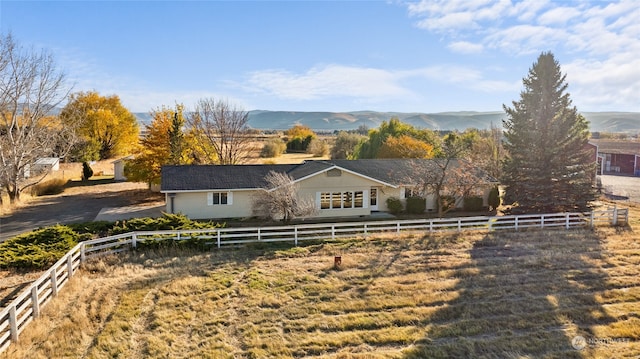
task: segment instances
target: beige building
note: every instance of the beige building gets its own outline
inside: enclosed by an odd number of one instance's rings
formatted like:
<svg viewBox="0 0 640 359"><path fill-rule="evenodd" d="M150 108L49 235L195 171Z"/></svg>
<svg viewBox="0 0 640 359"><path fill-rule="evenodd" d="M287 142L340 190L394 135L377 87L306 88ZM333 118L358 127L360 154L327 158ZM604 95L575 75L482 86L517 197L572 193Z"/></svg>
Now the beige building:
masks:
<svg viewBox="0 0 640 359"><path fill-rule="evenodd" d="M424 164L432 160L386 159L373 159L371 160L349 160L309 161L299 164L275 165L212 165L166 166L162 168L161 192L166 194L166 213L181 213L193 219L246 218L254 215L253 210L254 193L269 190L265 177L270 171L280 172L288 174L298 186L298 196L312 200L316 209L314 217L335 217L366 216L377 211L387 211L387 198L395 197L405 201L405 197L415 191L416 163ZM434 195L426 195L426 211L437 211ZM483 181L483 185L478 190L484 197L485 204L492 181Z"/></svg>

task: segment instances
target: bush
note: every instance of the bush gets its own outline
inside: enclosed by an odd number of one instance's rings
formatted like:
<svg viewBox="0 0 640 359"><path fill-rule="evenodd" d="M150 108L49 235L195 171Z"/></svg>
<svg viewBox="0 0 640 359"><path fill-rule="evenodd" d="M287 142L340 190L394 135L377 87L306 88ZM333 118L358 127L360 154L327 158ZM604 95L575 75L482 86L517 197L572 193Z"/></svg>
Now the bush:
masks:
<svg viewBox="0 0 640 359"><path fill-rule="evenodd" d="M426 199L422 197L416 197L408 197L406 200L406 212L410 214L423 214L426 208Z"/></svg>
<svg viewBox="0 0 640 359"><path fill-rule="evenodd" d="M181 214L169 214L165 213L161 218L136 218L115 223L111 231L113 235L136 231L148 231L171 230L195 229L212 228L222 227L223 225L209 221L210 222L202 222L194 221Z"/></svg>
<svg viewBox="0 0 640 359"><path fill-rule="evenodd" d="M393 214L398 214L402 212L403 210L403 205L401 201L401 200L395 197L390 197L386 199L386 204L389 212Z"/></svg>
<svg viewBox="0 0 640 359"><path fill-rule="evenodd" d="M477 211L481 211L483 208L483 198L479 196L468 196L470 197L465 197L464 200L463 207L465 211L473 212Z"/></svg>
<svg viewBox="0 0 640 359"><path fill-rule="evenodd" d="M93 171L89 164L87 162L83 162L82 165L82 179L83 181L87 181L89 178L93 176Z"/></svg>
<svg viewBox="0 0 640 359"><path fill-rule="evenodd" d="M312 139L307 149L307 153L312 154L316 157L321 157L325 156L329 154L329 147L326 141L321 140L317 139Z"/></svg>
<svg viewBox="0 0 640 359"><path fill-rule="evenodd" d="M286 147L288 152L306 152L309 145L313 139L314 137L313 135L309 135L303 138L299 137L295 137L291 139L287 142Z"/></svg>
<svg viewBox="0 0 640 359"><path fill-rule="evenodd" d="M80 241L89 239L88 235L80 235L67 226L57 225L35 231L15 237L0 244L0 268L37 269L44 269L52 265L56 262Z"/></svg>
<svg viewBox="0 0 640 359"><path fill-rule="evenodd" d="M60 179L53 179L38 184L32 187L31 192L32 196L39 196L54 195L59 194L63 192L67 181Z"/></svg>
<svg viewBox="0 0 640 359"><path fill-rule="evenodd" d="M278 138L273 138L275 139L271 139L264 144L262 149L260 153L260 157L264 158L268 158L277 157L283 154L287 146L283 141Z"/></svg>
<svg viewBox="0 0 640 359"><path fill-rule="evenodd" d="M493 187L489 193L488 200L488 206L489 204L491 210L496 210L500 205L500 203L499 190L497 186Z"/></svg>

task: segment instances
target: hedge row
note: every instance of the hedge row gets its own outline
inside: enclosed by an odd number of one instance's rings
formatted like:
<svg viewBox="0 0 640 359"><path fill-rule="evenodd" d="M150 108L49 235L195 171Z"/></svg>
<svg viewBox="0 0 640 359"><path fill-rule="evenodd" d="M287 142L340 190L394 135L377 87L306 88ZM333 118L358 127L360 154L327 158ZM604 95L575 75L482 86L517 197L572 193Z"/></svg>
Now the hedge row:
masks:
<svg viewBox="0 0 640 359"><path fill-rule="evenodd" d="M165 214L159 218L138 218L125 221L109 222L92 222L76 224L58 225L35 230L0 243L0 268L10 268L32 270L45 269L51 266L79 242L93 238L138 231L177 230L215 228L222 226L220 223L192 221L183 215L175 214ZM196 239L184 241L181 245L200 247L201 243ZM171 245L172 241L162 241L148 245L153 247Z"/></svg>

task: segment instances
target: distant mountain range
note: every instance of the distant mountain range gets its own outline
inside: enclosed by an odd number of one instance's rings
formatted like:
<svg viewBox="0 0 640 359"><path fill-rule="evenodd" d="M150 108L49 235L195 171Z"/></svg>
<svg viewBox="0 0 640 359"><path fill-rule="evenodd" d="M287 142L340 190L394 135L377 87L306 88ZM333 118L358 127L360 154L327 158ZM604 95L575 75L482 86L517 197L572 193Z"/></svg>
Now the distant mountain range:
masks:
<svg viewBox="0 0 640 359"><path fill-rule="evenodd" d="M307 126L316 131L353 130L363 125L369 128L376 128L383 122L395 117L418 128L424 128L438 130L463 130L468 128L487 129L493 124L502 127L502 120L506 118L506 114L500 111L494 112L484 112L464 111L458 112L424 113L381 112L369 111L341 112L314 112L253 110L249 112L249 125L253 128L267 130L282 130L290 128L296 124L301 124ZM640 132L640 112L585 112L581 114L591 123L591 131L608 132L625 132L636 133ZM149 113L135 113L136 117L144 124L150 123L151 119Z"/></svg>

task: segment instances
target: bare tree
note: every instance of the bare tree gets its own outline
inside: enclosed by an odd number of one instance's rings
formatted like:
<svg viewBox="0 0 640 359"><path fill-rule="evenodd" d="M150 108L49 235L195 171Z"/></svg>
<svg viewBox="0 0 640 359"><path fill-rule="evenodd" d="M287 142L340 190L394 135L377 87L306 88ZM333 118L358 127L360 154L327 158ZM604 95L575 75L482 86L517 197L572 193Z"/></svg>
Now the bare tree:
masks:
<svg viewBox="0 0 640 359"><path fill-rule="evenodd" d="M232 105L227 101L217 101L213 98L206 98L198 101L195 110L188 116L188 123L192 130L197 152L202 153L205 158L200 161L204 163L217 163L223 165L232 165L246 162L251 149L251 143L253 139L248 123L248 113L242 109Z"/></svg>
<svg viewBox="0 0 640 359"><path fill-rule="evenodd" d="M54 156L64 157L76 139L74 125L62 125L57 117L51 115L52 109L60 104L68 95L68 91L64 86L64 74L57 71L52 56L45 51L38 53L24 49L15 42L10 34L0 38L0 182L7 192L12 203L20 200L20 193L26 188L39 182L46 174L25 181L25 171L29 172L38 158Z"/></svg>
<svg viewBox="0 0 640 359"><path fill-rule="evenodd" d="M407 183L413 183L416 191L423 196L434 195L438 210L439 218L455 207L456 200L467 195L483 182L484 177L475 165L466 159L471 145L471 138L461 136L455 133L450 133L444 137L437 157L429 160L415 160L412 165L412 169L407 179Z"/></svg>
<svg viewBox="0 0 640 359"><path fill-rule="evenodd" d="M293 182L293 178L287 174L279 172L270 171L265 178L267 184L264 190L257 193L253 199L253 209L254 215L264 218L275 219L280 219L284 222L288 222L294 218L312 215L316 211L312 198L301 198L299 192L299 186Z"/></svg>

